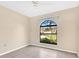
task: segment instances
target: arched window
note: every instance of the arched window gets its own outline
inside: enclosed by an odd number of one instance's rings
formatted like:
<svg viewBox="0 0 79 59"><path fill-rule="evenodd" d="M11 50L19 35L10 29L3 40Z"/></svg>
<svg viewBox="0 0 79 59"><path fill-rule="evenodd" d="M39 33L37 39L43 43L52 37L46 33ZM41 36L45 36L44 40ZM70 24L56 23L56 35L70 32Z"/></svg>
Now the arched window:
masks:
<svg viewBox="0 0 79 59"><path fill-rule="evenodd" d="M57 24L53 21L49 19L47 21L47 19L41 23L40 28L40 43L44 43L53 44L57 45Z"/></svg>

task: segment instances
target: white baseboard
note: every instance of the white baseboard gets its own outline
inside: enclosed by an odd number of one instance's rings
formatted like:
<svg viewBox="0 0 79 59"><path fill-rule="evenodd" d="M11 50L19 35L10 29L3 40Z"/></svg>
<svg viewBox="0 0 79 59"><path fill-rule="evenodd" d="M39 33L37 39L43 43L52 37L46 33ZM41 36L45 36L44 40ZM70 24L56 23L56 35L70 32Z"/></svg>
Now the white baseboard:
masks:
<svg viewBox="0 0 79 59"><path fill-rule="evenodd" d="M22 46L21 46L17 48L11 50L4 53L1 53L0 56L4 55L11 52L15 51L24 47L29 46L30 45L24 45ZM77 52L71 51L60 49L54 49L57 50L68 52L77 54L78 58L79 57L79 53L78 55ZM42 46L38 45L34 45L32 46L37 46L47 48L47 47ZM50 47L50 49L51 49L51 48ZM52 49L53 49L53 48L52 47Z"/></svg>
<svg viewBox="0 0 79 59"><path fill-rule="evenodd" d="M77 54L77 52L75 51L65 50L57 48L52 48L39 45L32 44L33 46L37 46L47 48L57 50L61 51L66 52Z"/></svg>
<svg viewBox="0 0 79 59"><path fill-rule="evenodd" d="M15 51L24 47L28 46L29 45L24 45L19 47L18 47L14 49L8 51L4 53L1 53L0 56L4 55L11 52Z"/></svg>

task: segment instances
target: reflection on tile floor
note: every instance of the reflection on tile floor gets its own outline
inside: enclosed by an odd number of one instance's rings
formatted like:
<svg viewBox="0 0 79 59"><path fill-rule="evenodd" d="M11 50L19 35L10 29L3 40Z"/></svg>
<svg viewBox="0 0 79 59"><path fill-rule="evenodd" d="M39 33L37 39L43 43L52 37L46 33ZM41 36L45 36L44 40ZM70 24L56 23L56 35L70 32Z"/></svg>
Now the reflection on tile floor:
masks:
<svg viewBox="0 0 79 59"><path fill-rule="evenodd" d="M64 52L59 51L50 49L43 48L34 46L27 46L29 47L25 47L16 51L6 54L2 56L0 56L0 58L77 58L76 54L75 54Z"/></svg>

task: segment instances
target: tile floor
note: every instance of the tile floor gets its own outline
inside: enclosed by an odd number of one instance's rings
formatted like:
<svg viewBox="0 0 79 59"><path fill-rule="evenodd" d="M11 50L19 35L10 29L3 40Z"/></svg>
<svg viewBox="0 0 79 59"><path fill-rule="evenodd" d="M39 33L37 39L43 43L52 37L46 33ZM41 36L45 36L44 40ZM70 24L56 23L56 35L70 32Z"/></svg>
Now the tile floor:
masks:
<svg viewBox="0 0 79 59"><path fill-rule="evenodd" d="M27 46L29 47L25 47L16 51L6 54L2 56L0 56L0 58L77 58L76 54L74 54L66 52L59 51L45 48L33 46Z"/></svg>

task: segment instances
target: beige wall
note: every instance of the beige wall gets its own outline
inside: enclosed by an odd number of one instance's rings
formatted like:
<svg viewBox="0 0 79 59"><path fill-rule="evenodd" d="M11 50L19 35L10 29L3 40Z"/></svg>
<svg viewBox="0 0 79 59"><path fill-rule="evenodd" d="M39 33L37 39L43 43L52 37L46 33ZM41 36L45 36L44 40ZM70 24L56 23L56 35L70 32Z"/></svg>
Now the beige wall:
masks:
<svg viewBox="0 0 79 59"><path fill-rule="evenodd" d="M77 49L77 53L79 57L79 9L78 7L77 15L76 20L77 18L77 24L76 22L77 26L77 31L76 29L77 35L76 34L77 37L77 47L76 45Z"/></svg>
<svg viewBox="0 0 79 59"><path fill-rule="evenodd" d="M52 13L45 15L38 16L36 17L32 17L30 22L31 26L31 32L30 30L31 34L31 44L33 45L45 47L49 48L54 49L65 51L72 52L72 53L76 53L77 52L76 47L76 33L77 35L76 30L76 19L77 21L76 17L77 17L78 19L79 15L78 18L77 16L77 14L76 14L79 9L78 8L77 6L76 8L72 8L67 10L57 11L59 12ZM40 43L39 39L40 41L40 25L41 19L43 19L45 17L50 17L48 16L52 16L57 24L58 24L58 26L57 31L58 29L57 37L57 41L58 45L53 45L41 43Z"/></svg>
<svg viewBox="0 0 79 59"><path fill-rule="evenodd" d="M64 10L48 14L34 17L30 18L23 15L21 15L18 13L12 11L8 9L1 6L0 7L0 54L3 53L4 53L13 49L15 49L22 46L32 44L30 45L42 46L40 47L45 47L49 48L54 49L65 51L73 52L74 53L78 52L79 54L79 42L78 44L79 40L78 41L79 36L77 35L79 35L77 31L78 31L79 27L78 29L79 26L78 21L79 23L78 16L79 18L78 14L79 15L78 11L79 9L78 7L66 10ZM57 33L58 31L57 37L57 41L58 45L53 45L41 43L40 43L39 39L40 41L40 24L43 18L47 17L51 17L50 16L54 18L54 20L57 24L58 25L57 28L58 26L57 31L58 29Z"/></svg>
<svg viewBox="0 0 79 59"><path fill-rule="evenodd" d="M15 49L22 46L27 45L28 45L29 41L28 43L29 37L29 25L28 27L29 23L29 19L28 21L29 18L25 16L21 15L18 13L12 11L8 9L1 6L0 7L0 54L7 52L13 49Z"/></svg>

